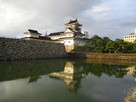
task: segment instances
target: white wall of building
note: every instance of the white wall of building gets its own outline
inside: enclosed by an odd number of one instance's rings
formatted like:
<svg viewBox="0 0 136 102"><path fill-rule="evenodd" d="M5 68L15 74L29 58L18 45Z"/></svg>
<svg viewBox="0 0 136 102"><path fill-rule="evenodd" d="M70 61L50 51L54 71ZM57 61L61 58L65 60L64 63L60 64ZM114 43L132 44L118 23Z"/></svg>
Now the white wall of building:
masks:
<svg viewBox="0 0 136 102"><path fill-rule="evenodd" d="M68 32L73 32L69 29L66 29L65 33Z"/></svg>
<svg viewBox="0 0 136 102"><path fill-rule="evenodd" d="M71 33L69 34L68 34L61 36L55 36L51 37L52 40L56 40L62 38L72 37L75 36Z"/></svg>
<svg viewBox="0 0 136 102"><path fill-rule="evenodd" d="M74 45L74 40L64 40L64 45Z"/></svg>
<svg viewBox="0 0 136 102"><path fill-rule="evenodd" d="M70 40L64 40L64 45L71 45L84 46L85 45L85 41L74 40L72 39Z"/></svg>
<svg viewBox="0 0 136 102"><path fill-rule="evenodd" d="M136 41L136 34L132 34L124 36L124 41L131 42L132 42Z"/></svg>
<svg viewBox="0 0 136 102"><path fill-rule="evenodd" d="M24 37L32 37L39 38L39 36L28 35L24 35Z"/></svg>

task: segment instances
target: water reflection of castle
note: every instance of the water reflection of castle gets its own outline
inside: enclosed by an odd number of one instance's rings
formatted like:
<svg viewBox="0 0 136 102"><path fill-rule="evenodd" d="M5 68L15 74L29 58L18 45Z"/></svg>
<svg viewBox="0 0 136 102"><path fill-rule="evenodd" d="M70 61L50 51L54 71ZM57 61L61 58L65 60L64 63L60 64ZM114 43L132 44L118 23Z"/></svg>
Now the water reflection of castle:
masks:
<svg viewBox="0 0 136 102"><path fill-rule="evenodd" d="M128 66L130 67L124 66L118 66L118 67L115 65L110 65L110 66L107 64L98 64L88 63L90 64L86 63L82 63L74 61L67 61L65 65L62 69L57 71L56 69L52 68L53 70L52 71L47 73L46 75L51 76L49 77L62 80L65 82L66 88L70 91L75 92L79 91L78 90L81 86L81 79L85 77L89 73L90 73L98 77L101 77L103 73L109 76L115 76L117 78L123 78L125 74L126 75L130 75L134 77L136 82L136 68L135 64L134 66ZM32 82L36 81L41 77L37 76L32 76L25 78L27 81L28 82Z"/></svg>
<svg viewBox="0 0 136 102"><path fill-rule="evenodd" d="M127 68L123 66L121 66L117 68L117 67L113 65L114 66L107 66L105 65L102 67L101 68L103 70L96 70L100 68L97 67L100 67L99 64L96 68L96 65L95 68L91 67L93 65L91 64L87 67L88 66L81 65L76 63L71 61L67 61L65 67L63 71L59 72L55 72L48 74L50 77L60 79L64 81L66 85L67 88L71 91L72 91L76 92L81 86L80 81L81 83L81 79L85 77L88 73L91 73L95 75L96 76L101 77L98 75L102 75L102 73L106 73L105 74L110 76L113 75L117 78L123 78L124 75L130 75L134 77L136 82L136 68L135 64L134 66L127 67Z"/></svg>
<svg viewBox="0 0 136 102"><path fill-rule="evenodd" d="M136 81L136 66L135 65L133 66L127 67L126 70L128 71L127 74L133 76L134 77L134 81Z"/></svg>
<svg viewBox="0 0 136 102"><path fill-rule="evenodd" d="M48 74L50 77L57 78L63 80L64 80L65 83L67 88L71 91L76 92L81 86L80 85L81 79L85 77L86 76L86 72L85 74L84 71L83 67L79 67L79 68L74 67L74 62L68 61L67 61L65 66L64 71L59 72L55 72Z"/></svg>

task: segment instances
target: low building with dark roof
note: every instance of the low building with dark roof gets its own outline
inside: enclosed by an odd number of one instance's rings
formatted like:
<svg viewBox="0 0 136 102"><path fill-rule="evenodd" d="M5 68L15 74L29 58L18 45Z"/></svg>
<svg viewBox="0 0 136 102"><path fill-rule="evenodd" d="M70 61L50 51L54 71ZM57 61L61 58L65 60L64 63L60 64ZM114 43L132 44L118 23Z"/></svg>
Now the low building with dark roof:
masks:
<svg viewBox="0 0 136 102"><path fill-rule="evenodd" d="M28 31L24 33L26 36L27 37L38 37L43 34L38 33L38 31L36 30L28 29Z"/></svg>
<svg viewBox="0 0 136 102"><path fill-rule="evenodd" d="M31 40L42 41L46 41L51 42L52 41L50 37L46 36L40 36L43 35L36 30L28 29L28 31L23 34L25 34L24 38L21 39L26 40Z"/></svg>

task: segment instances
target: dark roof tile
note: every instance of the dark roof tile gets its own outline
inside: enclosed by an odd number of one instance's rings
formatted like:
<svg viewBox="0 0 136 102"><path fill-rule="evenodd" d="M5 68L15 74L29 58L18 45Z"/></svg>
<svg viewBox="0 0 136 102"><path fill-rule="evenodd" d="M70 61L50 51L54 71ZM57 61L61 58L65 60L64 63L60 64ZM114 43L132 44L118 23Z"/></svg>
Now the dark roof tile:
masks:
<svg viewBox="0 0 136 102"><path fill-rule="evenodd" d="M42 35L39 33L37 32L39 31L35 30L29 29L27 30L31 33L39 34Z"/></svg>
<svg viewBox="0 0 136 102"><path fill-rule="evenodd" d="M77 22L77 18L76 20L70 20L70 22L66 24L76 23Z"/></svg>
<svg viewBox="0 0 136 102"><path fill-rule="evenodd" d="M69 23L66 24L69 24L76 23L81 26L83 25L79 24L78 20L77 19L75 20L70 20Z"/></svg>
<svg viewBox="0 0 136 102"><path fill-rule="evenodd" d="M42 40L50 40L52 39L46 36L39 36L39 39Z"/></svg>
<svg viewBox="0 0 136 102"><path fill-rule="evenodd" d="M47 36L51 36L60 35L65 32L53 32L55 33L51 33Z"/></svg>

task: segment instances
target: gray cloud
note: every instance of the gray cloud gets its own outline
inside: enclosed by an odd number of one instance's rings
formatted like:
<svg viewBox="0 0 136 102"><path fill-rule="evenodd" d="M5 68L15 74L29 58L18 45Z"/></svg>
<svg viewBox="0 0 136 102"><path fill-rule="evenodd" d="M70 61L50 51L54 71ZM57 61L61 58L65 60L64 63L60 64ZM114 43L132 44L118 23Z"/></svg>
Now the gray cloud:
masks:
<svg viewBox="0 0 136 102"><path fill-rule="evenodd" d="M131 20L127 21L121 22L120 26L125 27L136 27L136 21L132 21Z"/></svg>
<svg viewBox="0 0 136 102"><path fill-rule="evenodd" d="M0 9L4 12L4 14L0 16L1 20L2 19L7 15L8 16L12 16L3 20L4 27L3 25L3 30L0 31L1 32L5 33L6 35L1 34L1 36L9 36L13 37L17 36L19 32L22 33L22 31L27 29L28 28L41 29L42 31L46 31L44 30L49 29L49 31L53 31L57 30L64 29L63 24L71 18L75 18L80 15L80 13L87 9L92 8L92 6L99 4L101 0L86 0L85 2L82 0L40 0L40 2L36 0L1 0L0 3L0 4L4 7ZM14 33L14 36L13 34L11 35L7 33L9 33ZM3 9L7 8L7 10L6 11ZM15 15L20 15L16 17ZM8 21L6 24L5 21ZM8 28L8 32L7 30ZM12 14L9 14L10 13ZM17 18L18 17L20 18Z"/></svg>
<svg viewBox="0 0 136 102"><path fill-rule="evenodd" d="M136 12L135 14L136 7L135 0L104 0L39 0L41 1L33 0L0 0L0 19L1 23L0 28L0 36L11 37L13 37L22 36L25 31L30 28L39 30L39 32L43 33L47 30L49 31L47 32L61 31L65 29L64 24L68 22L70 18L78 18L79 20L83 25L83 30L85 30L89 31L90 36L94 36L92 35L97 34L100 36L105 36L112 37L110 38L114 39L117 37L122 38L124 33L125 34L131 32L135 27L135 21ZM117 35L119 36L114 36Z"/></svg>

